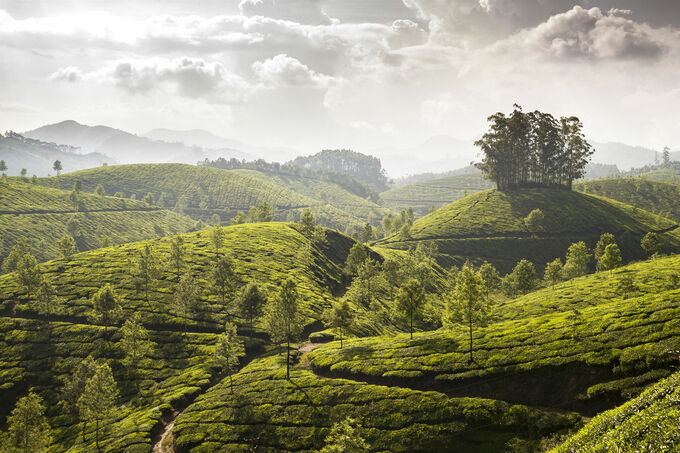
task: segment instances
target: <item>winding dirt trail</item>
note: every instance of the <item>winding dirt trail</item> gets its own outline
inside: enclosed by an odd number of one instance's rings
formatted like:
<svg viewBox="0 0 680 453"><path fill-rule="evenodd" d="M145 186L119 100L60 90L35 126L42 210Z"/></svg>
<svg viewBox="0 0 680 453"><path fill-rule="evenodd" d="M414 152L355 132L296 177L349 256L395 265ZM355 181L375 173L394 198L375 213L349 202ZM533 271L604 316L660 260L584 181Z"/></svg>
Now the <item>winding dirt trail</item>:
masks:
<svg viewBox="0 0 680 453"><path fill-rule="evenodd" d="M164 426L163 430L160 434L159 438L155 442L152 449L152 453L173 453L174 449L173 444L175 443L171 440L166 443L166 440L172 436L172 430L174 426L175 422L177 418L181 413L181 411L174 411L171 417Z"/></svg>

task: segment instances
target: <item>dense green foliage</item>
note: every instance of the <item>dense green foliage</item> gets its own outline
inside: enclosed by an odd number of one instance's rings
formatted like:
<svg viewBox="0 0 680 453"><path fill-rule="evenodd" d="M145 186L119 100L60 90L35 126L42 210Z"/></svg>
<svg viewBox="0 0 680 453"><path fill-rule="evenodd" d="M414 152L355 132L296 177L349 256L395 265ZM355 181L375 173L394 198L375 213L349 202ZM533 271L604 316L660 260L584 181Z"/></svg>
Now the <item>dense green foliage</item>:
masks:
<svg viewBox="0 0 680 453"><path fill-rule="evenodd" d="M412 206L417 216L421 217L429 213L433 206L436 210L447 204L462 198L466 195L493 188L494 184L484 178L480 172L471 174L464 174L429 180L396 187L381 193L380 196L386 206L396 210L403 210Z"/></svg>
<svg viewBox="0 0 680 453"><path fill-rule="evenodd" d="M520 106L516 105L514 111L508 115L498 112L488 118L490 124L489 131L479 140L474 143L485 153L482 162L474 165L483 171L485 177L495 182L499 189L542 186L547 187L561 187L571 189L573 181L585 176L586 165L594 151L582 133L583 125L577 117L563 117L558 120L550 114L537 111L525 114Z"/></svg>
<svg viewBox="0 0 680 453"><path fill-rule="evenodd" d="M302 368L291 370L290 380L286 380L285 359L275 354L255 360L234 376L234 393L231 392L228 380L223 381L198 398L178 419L174 429L176 444L179 448L199 452L229 451L238 452L257 447L258 451L293 451L308 452L321 450L332 425L351 416L363 425L360 434L374 451L412 452L453 451L500 452L509 440L516 437L536 441L539 436L574 426L579 420L578 416L565 417L491 400L448 398L445 394L373 385L350 380L321 378Z"/></svg>
<svg viewBox="0 0 680 453"><path fill-rule="evenodd" d="M273 207L275 220L296 221L304 208L311 207L320 224L344 230L349 226L359 226L363 223L357 218L328 204L293 191L283 186L235 171L227 171L215 168L178 164L139 164L135 165L109 166L66 174L56 178L40 179L40 183L65 189L71 189L76 181L82 181L83 192L93 192L100 183L108 194L121 194L126 197L141 199L151 193L157 206L171 208L197 219L209 221L216 213L224 225L240 211L248 212L251 207L266 202Z"/></svg>
<svg viewBox="0 0 680 453"><path fill-rule="evenodd" d="M646 177L626 178L613 178L579 182L574 185L575 190L616 200L662 216L680 222L680 185L673 183L657 182Z"/></svg>
<svg viewBox="0 0 680 453"><path fill-rule="evenodd" d="M0 260L4 259L19 240L24 240L31 251L41 260L51 259L61 255L58 245L59 239L66 234L74 237L78 250L84 251L100 247L103 237L115 244L136 241L189 231L196 224L192 219L169 211L150 206L138 201L80 193L77 211L70 199L70 192L35 185L8 178L0 180Z"/></svg>
<svg viewBox="0 0 680 453"><path fill-rule="evenodd" d="M484 191L450 204L416 221L407 234L396 234L376 242L379 246L401 249L407 249L421 242L433 243L437 248L439 261L446 265L454 264L461 266L467 258L479 263L485 259L502 271L509 272L520 259L525 258L537 265L540 274L544 264L564 255L568 247L575 242L584 241L588 247L594 247L601 234L608 232L616 237L624 262L646 257L640 246L640 240L648 231L659 231L663 250L669 252L680 250L680 238L673 222L622 203L595 196L557 189L522 189L510 191ZM529 230L525 222L527 215L537 208L544 213L544 226Z"/></svg>
<svg viewBox="0 0 680 453"><path fill-rule="evenodd" d="M388 180L380 159L373 156L364 154L347 149L327 149L313 155L307 156L300 156L293 160L292 164L299 167L311 169L319 171L330 171L351 176L380 192L388 188L387 184Z"/></svg>
<svg viewBox="0 0 680 453"><path fill-rule="evenodd" d="M402 385L443 389L454 394L471 394L547 406L584 407L591 411L603 405L611 406L653 380L655 370L666 370L677 362L677 351L680 347L680 287L672 276L677 274L680 257L657 259L583 277L497 305L490 313L491 322L488 327L474 330L475 357L473 365L467 362L468 333L464 327L447 332L418 332L410 342L407 334L348 340L341 351L334 342L310 353L310 365L321 372L345 376L370 377L386 383L395 378L404 378ZM631 294L621 294L616 284L627 276L633 280L636 291ZM598 384L606 384L593 390L587 390ZM553 391L562 384L560 392Z"/></svg>
<svg viewBox="0 0 680 453"><path fill-rule="evenodd" d="M562 445L555 449L553 453L584 453L631 452L647 451L651 452L676 451L680 448L680 431L677 424L680 419L680 373L676 373L654 385L636 398L619 407L603 413L597 416L575 435Z"/></svg>

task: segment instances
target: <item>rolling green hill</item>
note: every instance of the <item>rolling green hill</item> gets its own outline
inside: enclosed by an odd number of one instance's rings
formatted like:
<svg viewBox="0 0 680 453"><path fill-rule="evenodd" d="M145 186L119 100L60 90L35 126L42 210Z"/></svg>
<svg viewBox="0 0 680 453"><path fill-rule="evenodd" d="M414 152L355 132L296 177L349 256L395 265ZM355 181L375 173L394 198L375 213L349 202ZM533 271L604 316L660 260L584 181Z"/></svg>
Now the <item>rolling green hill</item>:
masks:
<svg viewBox="0 0 680 453"><path fill-rule="evenodd" d="M680 221L680 185L650 180L645 177L616 178L602 179L576 183L574 189L581 192L605 197L631 205L676 221Z"/></svg>
<svg viewBox="0 0 680 453"><path fill-rule="evenodd" d="M150 206L140 201L87 194L80 194L80 205L77 211L70 199L70 192L40 186L23 182L17 178L0 178L0 260L4 259L13 245L22 238L41 261L59 256L57 242L64 234L73 233L79 250L84 251L99 247L102 238L107 237L115 244L136 241L189 231L194 225L196 221L173 212ZM76 230L69 231L69 225Z"/></svg>
<svg viewBox="0 0 680 453"><path fill-rule="evenodd" d="M309 362L313 370L322 376L339 377L424 390L437 390L452 396L471 396L492 398L520 404L571 409L593 414L616 405L637 394L647 385L670 374L677 363L677 351L680 347L680 288L668 278L672 273L677 276L680 257L675 256L633 264L610 272L595 274L558 285L554 290L543 290L495 307L491 325L474 329L474 362L468 363L468 331L463 327L455 327L450 330L419 333L410 341L408 334L348 340L342 350L336 342L320 347L309 353ZM618 282L625 277L631 277L637 290L623 295L618 288Z"/></svg>
<svg viewBox="0 0 680 453"><path fill-rule="evenodd" d="M70 191L76 181L81 181L84 191L92 192L100 183L108 194L122 193L127 197L133 196L139 200L151 192L158 205L169 208L174 208L196 219L207 221L215 214L219 215L223 223L228 224L229 220L240 210L247 214L250 207L266 201L274 208L274 219L279 220L297 220L302 210L308 207L312 209L320 224L344 231L350 226L359 227L364 224L359 218L332 206L295 192L283 186L241 173L202 166L196 166L181 164L138 164L134 165L110 166L70 173L57 178L48 178L40 179L40 184L59 187Z"/></svg>
<svg viewBox="0 0 680 453"><path fill-rule="evenodd" d="M648 389L641 395L621 406L599 415L562 445L551 451L555 453L606 453L614 451L624 452L655 451L677 451L680 447L680 430L678 430L678 421L680 417L680 373L676 373Z"/></svg>
<svg viewBox="0 0 680 453"><path fill-rule="evenodd" d="M416 221L410 231L410 235L397 234L375 242L382 247L406 249L422 241L430 242L437 246L440 261L445 265L456 264L460 266L468 259L478 262L486 259L503 271L509 271L518 260L526 258L540 266L557 257L563 257L570 243L583 240L592 248L601 234L607 232L615 234L625 260L641 259L645 256L639 245L642 236L651 230L659 232L667 252L680 250L680 238L676 229L676 223L622 203L595 196L560 189L523 189L510 191L491 190L477 193L450 204ZM533 209L541 209L545 216L544 222L530 230L524 223L525 218Z"/></svg>
<svg viewBox="0 0 680 453"><path fill-rule="evenodd" d="M161 418L184 406L203 389L216 382L217 375L209 359L217 336L227 319L246 325L234 312L230 296L226 307L206 279L217 257L206 230L183 235L188 250L184 271L194 276L200 289L198 306L185 318L174 312L170 305L177 284L169 255L169 238L160 239L100 249L75 255L69 261L55 260L40 265L42 274L52 282L60 301L58 309L48 319L37 308L34 300L18 285L16 273L0 276L0 397L4 402L0 415L4 419L18 397L32 387L45 399L50 422L55 432L54 451L92 451L94 436L90 425L84 443L81 437L82 424L65 413L59 401L63 382L81 360L90 355L111 364L121 394L120 407L103 439L104 451L149 451L152 435ZM225 243L221 251L233 258L237 290L248 282L254 281L272 295L284 279L292 278L297 285L307 325L314 325L334 297L329 288L338 288L342 265L354 240L331 230L326 230L325 241L308 239L292 225L281 223L261 223L224 227ZM137 395L133 381L135 377L121 362L118 326L133 313L138 313L157 345L150 360L144 363L140 372L141 396ZM103 326L95 315L91 300L92 294L105 283L111 283L122 300L123 313L106 339ZM161 267L160 276L153 281L148 302L144 298L144 291L131 279L135 257L147 244L156 255ZM262 342L256 339L251 347Z"/></svg>
<svg viewBox="0 0 680 453"><path fill-rule="evenodd" d="M536 444L540 436L577 426L579 416L561 416L497 401L468 398L449 398L444 394L369 384L353 380L322 378L301 367L292 372L290 381L285 380L285 366L277 355L272 354L253 361L234 377L234 393L230 391L229 380L223 381L198 398L178 419L174 429L175 443L182 451L209 452L215 451L234 452L248 451L256 446L258 451L287 451L314 452L321 448L332 424L350 415L362 424L360 435L366 439L373 451L408 452L457 451L492 452L502 451L510 439L524 440L529 445Z"/></svg>
<svg viewBox="0 0 680 453"><path fill-rule="evenodd" d="M381 193L380 196L386 206L399 211L413 206L415 212L418 217L423 216L430 212L430 207L433 206L437 209L447 204L462 198L467 195L495 187L494 183L484 179L480 172L471 174L462 174L419 182L412 184L396 187Z"/></svg>
<svg viewBox="0 0 680 453"><path fill-rule="evenodd" d="M333 182L307 176L268 172L252 170L234 170L242 174L259 178L288 188L296 192L337 208L343 211L351 213L362 220L375 222L380 220L391 211L369 200L362 198Z"/></svg>

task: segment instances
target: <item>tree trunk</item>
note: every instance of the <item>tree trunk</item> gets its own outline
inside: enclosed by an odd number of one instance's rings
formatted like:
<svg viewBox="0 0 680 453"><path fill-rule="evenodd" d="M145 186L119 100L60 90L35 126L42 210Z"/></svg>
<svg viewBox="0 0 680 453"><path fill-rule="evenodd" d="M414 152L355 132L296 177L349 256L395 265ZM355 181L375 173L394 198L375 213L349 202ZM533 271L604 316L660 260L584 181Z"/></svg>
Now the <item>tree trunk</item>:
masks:
<svg viewBox="0 0 680 453"><path fill-rule="evenodd" d="M287 368L287 379L290 380L290 370L289 372L290 364L290 338L288 338L287 343L287 358L286 362Z"/></svg>
<svg viewBox="0 0 680 453"><path fill-rule="evenodd" d="M229 374L230 382L230 389L232 394L234 393L233 386L233 380L232 373L230 370Z"/></svg>
<svg viewBox="0 0 680 453"><path fill-rule="evenodd" d="M96 422L96 445L97 451L100 451L99 440L99 420L97 417Z"/></svg>
<svg viewBox="0 0 680 453"><path fill-rule="evenodd" d="M342 329L340 329L340 346L341 350L343 346L343 340Z"/></svg>
<svg viewBox="0 0 680 453"><path fill-rule="evenodd" d="M470 354L469 363L472 363L473 361L473 350L472 345L473 341L472 332L472 320L470 317L469 326L469 345L470 347L469 352Z"/></svg>
<svg viewBox="0 0 680 453"><path fill-rule="evenodd" d="M410 338L412 341L413 337L413 316L411 313L410 320Z"/></svg>

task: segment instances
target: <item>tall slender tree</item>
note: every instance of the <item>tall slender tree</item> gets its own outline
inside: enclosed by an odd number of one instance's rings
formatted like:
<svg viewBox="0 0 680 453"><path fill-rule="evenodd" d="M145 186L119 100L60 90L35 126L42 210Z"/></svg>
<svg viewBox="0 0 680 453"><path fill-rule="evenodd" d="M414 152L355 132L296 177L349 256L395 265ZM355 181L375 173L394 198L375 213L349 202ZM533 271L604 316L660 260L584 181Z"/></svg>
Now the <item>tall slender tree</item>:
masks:
<svg viewBox="0 0 680 453"><path fill-rule="evenodd" d="M263 290L260 289L255 282L249 282L242 290L238 297L237 302L241 315L248 320L249 326L249 335L252 340L253 334L253 324L254 320L262 315L267 299L266 295Z"/></svg>
<svg viewBox="0 0 680 453"><path fill-rule="evenodd" d="M220 298L222 305L226 311L226 299L233 289L235 285L235 277L233 260L229 256L225 255L219 258L210 275L213 289Z"/></svg>
<svg viewBox="0 0 680 453"><path fill-rule="evenodd" d="M125 356L122 362L132 373L138 373L140 363L149 357L155 348L155 344L150 337L149 331L142 325L140 312L137 312L127 319L120 330L121 336L120 345L125 354ZM138 394L140 391L139 378L134 379Z"/></svg>
<svg viewBox="0 0 680 453"><path fill-rule="evenodd" d="M181 316L183 320L183 336L186 336L187 326L189 318L198 304L200 291L193 277L189 274L184 274L181 278L174 295L172 307L176 315Z"/></svg>
<svg viewBox="0 0 680 453"><path fill-rule="evenodd" d="M218 338L213 355L213 360L216 366L221 369L222 373L226 373L229 377L230 381L230 389L233 395L233 375L237 369L239 364L239 358L245 355L245 351L243 343L237 336L237 330L234 324L227 322L225 326L225 331Z"/></svg>
<svg viewBox="0 0 680 453"><path fill-rule="evenodd" d="M355 312L346 300L343 300L332 304L332 307L326 311L324 318L325 325L334 330L339 337L340 341L340 347L342 350L343 344L343 339L347 332L354 324L356 317Z"/></svg>
<svg viewBox="0 0 680 453"><path fill-rule="evenodd" d="M225 236L224 229L219 225L215 225L210 231L210 239L215 250L215 253L218 257L220 254L220 250L224 244Z"/></svg>
<svg viewBox="0 0 680 453"><path fill-rule="evenodd" d="M170 241L170 257L176 276L177 281L179 282L182 272L185 266L185 262L184 261L186 253L186 248L183 236L177 235L172 237Z"/></svg>
<svg viewBox="0 0 680 453"><path fill-rule="evenodd" d="M88 381L82 394L78 400L79 415L83 423L83 429L84 431L87 421L95 421L95 443L97 451L101 451L99 441L101 424L107 420L112 414L118 394L116 383L109 365L105 364L98 365L94 374Z"/></svg>
<svg viewBox="0 0 680 453"><path fill-rule="evenodd" d="M426 301L425 291L420 281L412 278L401 286L397 294L397 310L408 319L410 338L413 339L413 327L414 321L420 317Z"/></svg>
<svg viewBox="0 0 680 453"><path fill-rule="evenodd" d="M41 398L31 390L28 395L23 397L18 400L15 407L7 419L8 435L8 447L17 452L28 453L36 453L45 451L51 442L51 430L45 415L45 408Z"/></svg>
<svg viewBox="0 0 680 453"><path fill-rule="evenodd" d="M156 281L161 275L159 260L157 255L147 243L141 250L137 251L131 271L133 282L138 292L143 292L145 302L149 303L149 294Z"/></svg>
<svg viewBox="0 0 680 453"><path fill-rule="evenodd" d="M93 295L92 300L93 306L105 328L105 336L108 340L108 327L119 318L121 311L121 302L112 285L107 283L102 287Z"/></svg>
<svg viewBox="0 0 680 453"><path fill-rule="evenodd" d="M448 311L448 317L450 322L466 325L469 330L469 363L473 363L473 327L482 323L486 320L488 305L488 298L485 296L486 290L483 279L479 273L474 271L473 266L468 262L463 267L456 277L456 286L449 304Z"/></svg>
<svg viewBox="0 0 680 453"><path fill-rule="evenodd" d="M290 379L290 360L291 343L297 340L302 331L303 325L303 318L300 312L299 303L299 297L296 285L293 280L289 279L283 282L276 296L271 299L266 308L266 322L267 328L273 341L277 343L286 342L286 373L287 379Z"/></svg>

